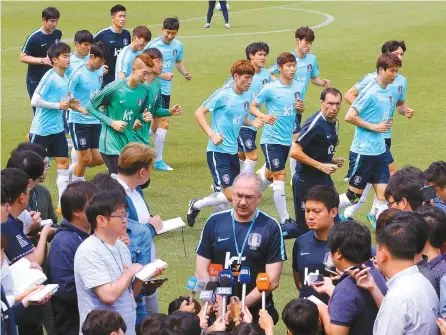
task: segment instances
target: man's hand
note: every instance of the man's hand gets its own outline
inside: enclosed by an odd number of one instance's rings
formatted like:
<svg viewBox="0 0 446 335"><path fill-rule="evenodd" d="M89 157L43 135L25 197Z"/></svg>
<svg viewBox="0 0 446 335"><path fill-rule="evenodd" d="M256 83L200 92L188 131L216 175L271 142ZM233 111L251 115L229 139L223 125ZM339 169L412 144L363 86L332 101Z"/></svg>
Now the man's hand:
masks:
<svg viewBox="0 0 446 335"><path fill-rule="evenodd" d="M195 304L194 302L190 303L186 300L184 300L181 304L179 310L184 312L188 312L195 313Z"/></svg>
<svg viewBox="0 0 446 335"><path fill-rule="evenodd" d="M171 116L182 115L183 111L181 105L177 104L175 105L170 109L169 113Z"/></svg>
<svg viewBox="0 0 446 335"><path fill-rule="evenodd" d="M130 242L130 238L129 238L128 234L125 234L118 237L120 238L117 238L127 246L129 246Z"/></svg>
<svg viewBox="0 0 446 335"><path fill-rule="evenodd" d="M370 268L366 268L363 264L363 269L348 270L349 275L354 279L356 280L358 286L366 290L371 291L373 290L375 286L375 282L373 276L369 274L369 272Z"/></svg>
<svg viewBox="0 0 446 335"><path fill-rule="evenodd" d="M277 117L274 115L266 115L266 114L261 117L261 121L265 123L270 125L274 125L275 122Z"/></svg>
<svg viewBox="0 0 446 335"><path fill-rule="evenodd" d="M186 73L183 73L184 78L188 81L191 81L192 77L192 75L188 72L184 72Z"/></svg>
<svg viewBox="0 0 446 335"><path fill-rule="evenodd" d="M215 322L214 321L213 327L213 331L225 331L226 329L226 321L224 317L220 316L220 318L219 316Z"/></svg>
<svg viewBox="0 0 446 335"><path fill-rule="evenodd" d="M259 118L255 118L257 119L252 120L252 124L251 122L252 126L253 126L258 129L260 129L262 127L263 123L261 119Z"/></svg>
<svg viewBox="0 0 446 335"><path fill-rule="evenodd" d="M15 298L16 302L17 302L21 301L25 308L27 308L29 305L29 298L35 293L39 291L44 288L44 285L37 285L29 288L24 292L20 295ZM47 301L46 299L45 303ZM40 305L40 300L39 303Z"/></svg>
<svg viewBox="0 0 446 335"><path fill-rule="evenodd" d="M108 65L103 65L104 71L103 76L105 76L108 72L109 70Z"/></svg>
<svg viewBox="0 0 446 335"><path fill-rule="evenodd" d="M51 61L48 56L44 58L43 57L43 61L44 65L47 65L53 67L53 63L52 65Z"/></svg>
<svg viewBox="0 0 446 335"><path fill-rule="evenodd" d="M414 111L413 109L408 107L405 111L404 114L408 119L411 119L414 115Z"/></svg>
<svg viewBox="0 0 446 335"><path fill-rule="evenodd" d="M295 101L293 106L301 113L304 113L305 109L305 106L303 100L299 99Z"/></svg>
<svg viewBox="0 0 446 335"><path fill-rule="evenodd" d="M40 225L42 220L40 214L40 212L32 211L29 212L29 213L31 221L30 222L26 227L26 235L28 235L34 231L38 231L40 229Z"/></svg>
<svg viewBox="0 0 446 335"><path fill-rule="evenodd" d="M345 159L340 157L336 157L338 158L333 158L332 161L333 164L337 165L338 168L340 168L344 165L345 161Z"/></svg>
<svg viewBox="0 0 446 335"><path fill-rule="evenodd" d="M216 145L220 145L223 141L224 136L222 134L218 133L213 133L210 137L211 141Z"/></svg>
<svg viewBox="0 0 446 335"><path fill-rule="evenodd" d="M274 322L272 318L266 310L262 309L259 312L259 324L262 329L267 333L265 334L273 334Z"/></svg>
<svg viewBox="0 0 446 335"><path fill-rule="evenodd" d="M142 127L142 122L138 119L136 119L133 126L133 130L135 130L136 131Z"/></svg>
<svg viewBox="0 0 446 335"><path fill-rule="evenodd" d="M323 87L327 88L331 87L331 81L328 79L322 79L323 83Z"/></svg>
<svg viewBox="0 0 446 335"><path fill-rule="evenodd" d="M40 238L43 238L47 240L48 242L48 238L55 233L56 229L54 228L49 224L48 224L44 226L40 234Z"/></svg>
<svg viewBox="0 0 446 335"><path fill-rule="evenodd" d="M437 321L436 322L441 332L441 335L446 335L446 321L445 319L437 318Z"/></svg>
<svg viewBox="0 0 446 335"><path fill-rule="evenodd" d="M31 262L30 267L30 268L39 270L39 271L43 272L43 270L41 266L36 262Z"/></svg>
<svg viewBox="0 0 446 335"><path fill-rule="evenodd" d="M59 105L59 109L62 110L68 110L70 108L70 104L69 101L63 100L61 100Z"/></svg>
<svg viewBox="0 0 446 335"><path fill-rule="evenodd" d="M331 297L335 287L330 277L324 277L324 283L322 284L310 283L310 286L317 292L321 294L327 294Z"/></svg>
<svg viewBox="0 0 446 335"><path fill-rule="evenodd" d="M127 124L126 122L117 120L113 120L111 124L111 126L115 131L119 132L123 132Z"/></svg>
<svg viewBox="0 0 446 335"><path fill-rule="evenodd" d="M242 316L243 322L250 323L254 322L253 321L253 317L251 313L247 307L245 305L245 308L243 312L242 311Z"/></svg>
<svg viewBox="0 0 446 335"><path fill-rule="evenodd" d="M153 117L151 113L146 110L148 109L145 109L143 113L143 118L144 122L146 122L147 123L152 121L153 119Z"/></svg>
<svg viewBox="0 0 446 335"><path fill-rule="evenodd" d="M174 76L175 75L171 72L165 72L167 73L163 73L158 76L163 79L168 81L172 80L172 79Z"/></svg>
<svg viewBox="0 0 446 335"><path fill-rule="evenodd" d="M78 110L78 109L80 106L80 101L78 99L72 98L73 99L69 99L69 108L73 110Z"/></svg>
<svg viewBox="0 0 446 335"><path fill-rule="evenodd" d="M338 165L333 164L329 163L321 163L319 167L319 170L329 175L333 173L338 169Z"/></svg>
<svg viewBox="0 0 446 335"><path fill-rule="evenodd" d="M233 320L236 325L239 325L241 321L242 317L241 312L241 303L239 298L234 296L230 298L229 310L231 313L231 320Z"/></svg>
<svg viewBox="0 0 446 335"><path fill-rule="evenodd" d="M125 270L125 272L129 273L132 277L135 276L136 273L140 272L143 268L142 264L134 263L129 266L127 265L124 266Z"/></svg>
<svg viewBox="0 0 446 335"><path fill-rule="evenodd" d="M375 132L384 133L388 131L391 127L392 126L391 123L385 122L381 122L377 124L375 124L373 125L371 130Z"/></svg>
<svg viewBox="0 0 446 335"><path fill-rule="evenodd" d="M163 223L160 217L161 216L153 216L149 218L148 223L151 224L157 233L163 229Z"/></svg>

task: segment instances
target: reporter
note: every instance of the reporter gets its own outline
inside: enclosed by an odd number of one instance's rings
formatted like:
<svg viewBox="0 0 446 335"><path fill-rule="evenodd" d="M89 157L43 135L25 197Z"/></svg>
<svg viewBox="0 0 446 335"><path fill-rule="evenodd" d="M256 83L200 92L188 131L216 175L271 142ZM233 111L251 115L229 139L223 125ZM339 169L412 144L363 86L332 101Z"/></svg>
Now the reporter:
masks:
<svg viewBox="0 0 446 335"><path fill-rule="evenodd" d="M160 313L154 313L143 320L141 324L140 331L141 335L156 335L160 334L162 330L166 327L167 323L168 316L164 314Z"/></svg>
<svg viewBox="0 0 446 335"><path fill-rule="evenodd" d="M114 311L97 309L90 312L87 316L82 326L81 330L83 335L122 335L126 333L127 327L123 319L120 314Z"/></svg>
<svg viewBox="0 0 446 335"><path fill-rule="evenodd" d="M193 313L180 311L176 311L169 315L166 323L167 323L166 327L161 331L160 335L200 335L201 333L200 322L198 316Z"/></svg>
<svg viewBox="0 0 446 335"><path fill-rule="evenodd" d="M318 331L320 322L319 319L319 312L316 304L309 300L303 299L293 299L286 305L282 313L282 318L288 330L288 334L293 335L298 335L302 334L311 335L316 335Z"/></svg>

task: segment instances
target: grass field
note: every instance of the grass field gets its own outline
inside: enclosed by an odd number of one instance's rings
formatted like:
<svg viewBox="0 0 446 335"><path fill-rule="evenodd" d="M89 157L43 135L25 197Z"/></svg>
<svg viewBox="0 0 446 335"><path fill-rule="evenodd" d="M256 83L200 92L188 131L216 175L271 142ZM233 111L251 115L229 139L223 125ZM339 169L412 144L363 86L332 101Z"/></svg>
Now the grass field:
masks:
<svg viewBox="0 0 446 335"><path fill-rule="evenodd" d="M332 85L344 92L365 74L373 70L383 42L390 39L405 39L408 48L401 72L408 78L409 84L407 100L417 113L411 122L397 115L394 122L393 153L399 167L409 164L425 169L433 160L446 159L446 114L444 109L446 60L446 22L444 18L446 3L412 2L230 2L230 16L231 30L224 30L222 15L214 16L211 29L203 29L207 7L207 2L169 2L126 2L129 28L142 24L149 25L155 38L159 34L162 20L168 16L179 16L181 24L178 38L183 42L186 68L192 73L193 82L187 82L176 72L173 87L172 103L181 103L185 112L183 116L171 120L164 157L175 170L168 173L154 172L151 186L145 193L153 212L165 219L185 215L189 198L207 196L212 179L207 167L205 154L207 139L193 117L194 110L216 89L220 87L229 75L230 66L235 60L244 58L244 49L249 43L261 40L270 45L269 66L281 51L291 51L294 47L294 30L303 25L316 26L329 23L315 30L316 38L312 51L317 57L322 77L331 79ZM88 29L93 33L110 25L109 9L116 3L106 2L2 2L2 69L1 164L5 166L10 152L24 137L30 126L32 114L25 83L26 65L19 63L20 50L28 34L40 26L40 13L44 7L55 4L61 12L60 27L64 37L73 46L72 38L77 30ZM181 232L173 232L156 239L158 256L169 263L167 274L169 281L160 292L161 311L166 311L168 303L175 297L186 292L184 287L188 277L194 273L195 249L205 220L210 212L204 209L198 218L196 227L184 229L186 255L184 255ZM280 312L286 303L298 294L294 286L290 259L284 265L280 288L275 293L276 305ZM337 150L337 156L347 157L354 128L342 120L348 108L345 103L341 110L340 144ZM310 84L306 102L307 116L318 109L320 88ZM267 190L260 208L277 217L270 190ZM348 167L344 167L333 176L339 193L347 189L343 178ZM57 202L57 191L55 185L55 168L52 167L46 183ZM291 188L287 186L289 212L293 213ZM87 171L87 179L106 168L102 167ZM287 254L291 260L292 241L287 241ZM280 322L276 333L284 333L284 327ZM357 217L363 218L364 210ZM333 22L326 21L332 15Z"/></svg>

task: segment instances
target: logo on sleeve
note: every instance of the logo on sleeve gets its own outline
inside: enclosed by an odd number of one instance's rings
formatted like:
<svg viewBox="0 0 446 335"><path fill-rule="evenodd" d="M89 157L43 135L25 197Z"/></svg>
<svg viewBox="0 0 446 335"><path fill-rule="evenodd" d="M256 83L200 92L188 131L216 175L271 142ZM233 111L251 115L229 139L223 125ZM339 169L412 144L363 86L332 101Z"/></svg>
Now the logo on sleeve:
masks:
<svg viewBox="0 0 446 335"><path fill-rule="evenodd" d="M18 242L22 248L28 245L29 244L28 241L27 241L20 235L16 235L16 238Z"/></svg>
<svg viewBox="0 0 446 335"><path fill-rule="evenodd" d="M307 72L311 73L313 68L314 67L310 64L308 64L307 67Z"/></svg>
<svg viewBox="0 0 446 335"><path fill-rule="evenodd" d="M389 101L391 106L393 106L393 97L391 96L389 96Z"/></svg>
<svg viewBox="0 0 446 335"><path fill-rule="evenodd" d="M175 58L178 54L178 51L179 50L175 49L173 51L173 55Z"/></svg>
<svg viewBox="0 0 446 335"><path fill-rule="evenodd" d="M247 101L245 101L244 106L244 110L247 111L249 107L249 102Z"/></svg>
<svg viewBox="0 0 446 335"><path fill-rule="evenodd" d="M398 88L398 94L401 95L403 90L403 89L402 85L399 85Z"/></svg>
<svg viewBox="0 0 446 335"><path fill-rule="evenodd" d="M103 75L100 75L98 78L99 84L102 85L103 81Z"/></svg>
<svg viewBox="0 0 446 335"><path fill-rule="evenodd" d="M59 38L58 40L57 38L54 42L54 44L56 44L60 42Z"/></svg>
<svg viewBox="0 0 446 335"><path fill-rule="evenodd" d="M260 234L256 233L250 233L248 237L248 245L249 245L251 250L257 250L258 246L259 248L261 244L262 237Z"/></svg>

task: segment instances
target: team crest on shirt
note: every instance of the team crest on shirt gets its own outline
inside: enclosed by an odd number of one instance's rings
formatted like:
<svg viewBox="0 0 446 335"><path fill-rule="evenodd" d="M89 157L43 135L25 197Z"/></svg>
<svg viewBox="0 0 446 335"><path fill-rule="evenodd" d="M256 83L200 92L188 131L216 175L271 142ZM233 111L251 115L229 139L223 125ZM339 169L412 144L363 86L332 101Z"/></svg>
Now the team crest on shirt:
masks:
<svg viewBox="0 0 446 335"><path fill-rule="evenodd" d="M56 44L60 42L59 38L58 40L57 38L54 42L54 44Z"/></svg>
<svg viewBox="0 0 446 335"><path fill-rule="evenodd" d="M295 100L297 100L301 99L301 93L299 92L295 92Z"/></svg>
<svg viewBox="0 0 446 335"><path fill-rule="evenodd" d="M308 64L307 67L307 72L311 73L312 71L313 66L310 64Z"/></svg>
<svg viewBox="0 0 446 335"><path fill-rule="evenodd" d="M128 44L128 39L126 38L123 39L123 44L126 45Z"/></svg>
<svg viewBox="0 0 446 335"><path fill-rule="evenodd" d="M179 50L175 49L173 51L173 56L176 57L178 53L178 51Z"/></svg>
<svg viewBox="0 0 446 335"><path fill-rule="evenodd" d="M362 177L358 176L355 176L353 180L353 181L355 185L359 185L360 181L361 183Z"/></svg>
<svg viewBox="0 0 446 335"><path fill-rule="evenodd" d="M268 81L269 80L265 79L262 81L262 85L265 85Z"/></svg>
<svg viewBox="0 0 446 335"><path fill-rule="evenodd" d="M248 110L249 106L249 102L247 101L245 101L244 106L245 111Z"/></svg>
<svg viewBox="0 0 446 335"><path fill-rule="evenodd" d="M393 97L391 96L389 96L389 100L391 107L393 104Z"/></svg>
<svg viewBox="0 0 446 335"><path fill-rule="evenodd" d="M260 234L256 233L250 233L248 237L248 245L249 245L251 250L257 250L258 246L259 248L261 244L262 237Z"/></svg>
<svg viewBox="0 0 446 335"><path fill-rule="evenodd" d="M141 97L139 98L138 99L138 107L141 107L143 102L143 98Z"/></svg>
<svg viewBox="0 0 446 335"><path fill-rule="evenodd" d="M98 78L99 83L102 85L103 81L103 75L100 75Z"/></svg>
<svg viewBox="0 0 446 335"><path fill-rule="evenodd" d="M228 174L224 174L222 177L222 179L223 183L228 184L230 182L230 178Z"/></svg>
<svg viewBox="0 0 446 335"><path fill-rule="evenodd" d="M280 163L279 158L273 158L272 161L272 165L276 168L278 168Z"/></svg>
<svg viewBox="0 0 446 335"><path fill-rule="evenodd" d="M85 137L82 138L81 139L80 137L79 142L81 146L85 146L87 143L87 141Z"/></svg>
<svg viewBox="0 0 446 335"><path fill-rule="evenodd" d="M335 153L335 149L334 145L330 145L328 149L328 155L333 155Z"/></svg>
<svg viewBox="0 0 446 335"><path fill-rule="evenodd" d="M154 100L155 102L158 98L158 96L157 92L154 96Z"/></svg>
<svg viewBox="0 0 446 335"><path fill-rule="evenodd" d="M403 90L403 89L402 85L399 85L398 88L398 94L401 95Z"/></svg>

